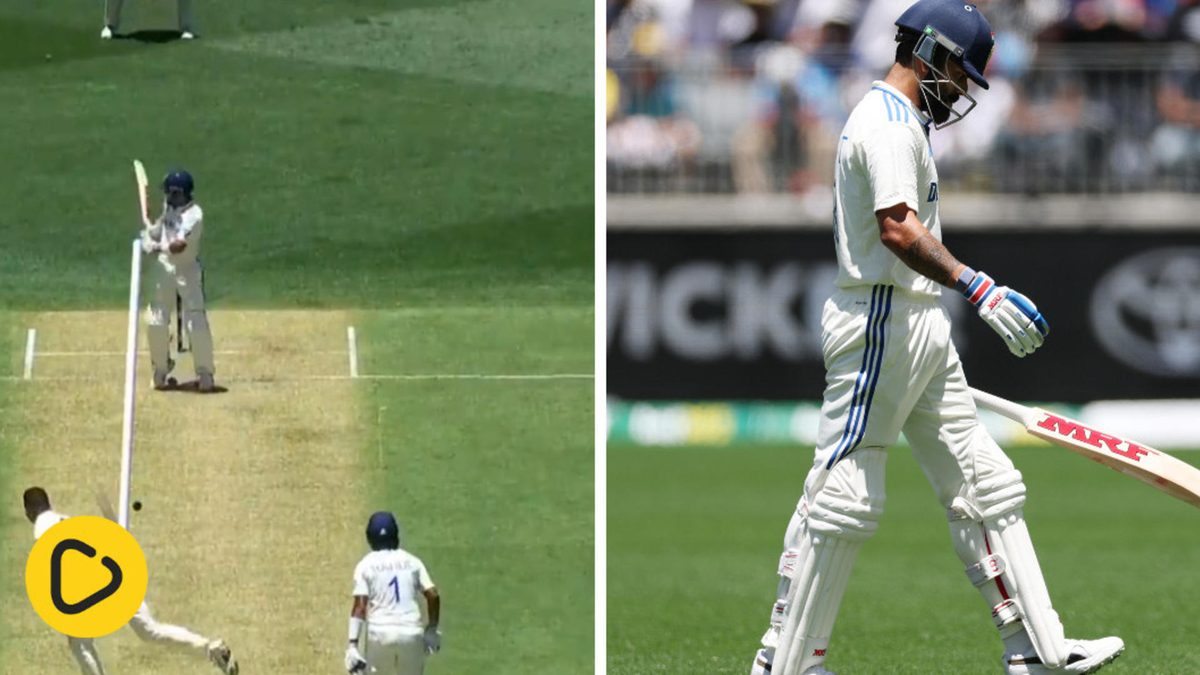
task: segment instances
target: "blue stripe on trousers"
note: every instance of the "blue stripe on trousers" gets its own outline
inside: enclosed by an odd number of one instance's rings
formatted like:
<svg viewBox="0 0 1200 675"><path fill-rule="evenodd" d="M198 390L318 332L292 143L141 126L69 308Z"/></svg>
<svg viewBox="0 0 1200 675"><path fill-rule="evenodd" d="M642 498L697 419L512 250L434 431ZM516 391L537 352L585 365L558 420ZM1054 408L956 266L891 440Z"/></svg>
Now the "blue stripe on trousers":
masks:
<svg viewBox="0 0 1200 675"><path fill-rule="evenodd" d="M861 397L865 393L864 382L869 382L870 378L869 369L874 362L872 351L874 344L874 323L877 318L877 313L882 307L882 299L879 286L872 286L872 294L865 335L865 345L863 359L859 369L851 399L847 423L839 442L827 465L827 469L832 467L836 459L841 453L850 439L854 436Z"/></svg>
<svg viewBox="0 0 1200 675"><path fill-rule="evenodd" d="M890 315L893 286L877 286L879 298L877 306L873 294L872 315L868 320L867 347L864 357L865 368L860 369L860 376L865 369L868 386L859 391L856 383L857 402L852 397L852 410L851 417L838 448L828 462L826 468L830 469L860 443L866 430L871 405L881 370L885 344L886 321Z"/></svg>

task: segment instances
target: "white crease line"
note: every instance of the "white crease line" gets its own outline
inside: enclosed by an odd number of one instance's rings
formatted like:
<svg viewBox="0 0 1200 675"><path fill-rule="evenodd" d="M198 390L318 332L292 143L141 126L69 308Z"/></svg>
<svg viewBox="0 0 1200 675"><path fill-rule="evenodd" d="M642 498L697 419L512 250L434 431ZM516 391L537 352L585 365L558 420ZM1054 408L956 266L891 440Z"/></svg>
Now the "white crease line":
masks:
<svg viewBox="0 0 1200 675"><path fill-rule="evenodd" d="M355 326L347 326L348 355L349 363L349 369L350 377L355 379L359 378L358 353Z"/></svg>
<svg viewBox="0 0 1200 675"><path fill-rule="evenodd" d="M557 373L553 374L386 374L362 375L356 378L346 375L329 375L229 378L218 378L217 385L223 382L234 383L266 383L308 381L335 381L356 379L377 380L422 381L450 380L471 381L535 381L558 380L593 380L595 375L583 373ZM70 376L47 376L38 378L38 382L98 382L112 380L104 377ZM22 378L11 376L0 376L0 381L15 381Z"/></svg>
<svg viewBox="0 0 1200 675"><path fill-rule="evenodd" d="M36 328L29 328L28 331L24 362L23 380L32 380L36 339Z"/></svg>
<svg viewBox="0 0 1200 675"><path fill-rule="evenodd" d="M214 355L253 355L260 356L308 354L343 354L345 350L311 350L299 352L289 351L279 351L275 352L258 350L214 350ZM102 356L125 356L125 351L42 351L37 356L50 357L79 357ZM149 355L148 350L139 350L138 355Z"/></svg>
<svg viewBox="0 0 1200 675"><path fill-rule="evenodd" d="M391 380L586 380L594 379L594 375L578 373L562 373L560 374L395 374L361 375L356 379ZM301 379L330 380L349 379L344 376L318 376L309 376Z"/></svg>

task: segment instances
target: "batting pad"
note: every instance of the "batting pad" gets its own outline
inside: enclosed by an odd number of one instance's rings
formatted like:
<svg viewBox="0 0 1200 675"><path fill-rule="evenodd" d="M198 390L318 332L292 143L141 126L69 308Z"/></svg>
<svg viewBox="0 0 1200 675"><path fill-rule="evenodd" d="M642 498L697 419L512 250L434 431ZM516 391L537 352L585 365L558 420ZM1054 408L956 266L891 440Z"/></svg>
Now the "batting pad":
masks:
<svg viewBox="0 0 1200 675"><path fill-rule="evenodd" d="M1064 664L1068 656L1063 626L1053 607L1021 510L985 522L991 541L999 541L1007 564L1004 576L1014 587L1009 592L1016 598L1029 635L1038 654L1046 667L1057 668Z"/></svg>
<svg viewBox="0 0 1200 675"><path fill-rule="evenodd" d="M798 675L814 665L822 663L829 643L834 622L849 580L850 573L862 542L813 534L804 541L799 552L799 565L790 581L787 603L772 669L772 675Z"/></svg>
<svg viewBox="0 0 1200 675"><path fill-rule="evenodd" d="M828 474L811 499L806 496L807 514L802 520L800 536L781 557L780 572L786 587L772 613L772 622L778 617L782 620L767 633L779 632L771 671L773 675L799 675L810 668L824 662L836 617L858 552L862 545L877 529L885 498L884 483L885 451L872 448L859 450L837 464Z"/></svg>

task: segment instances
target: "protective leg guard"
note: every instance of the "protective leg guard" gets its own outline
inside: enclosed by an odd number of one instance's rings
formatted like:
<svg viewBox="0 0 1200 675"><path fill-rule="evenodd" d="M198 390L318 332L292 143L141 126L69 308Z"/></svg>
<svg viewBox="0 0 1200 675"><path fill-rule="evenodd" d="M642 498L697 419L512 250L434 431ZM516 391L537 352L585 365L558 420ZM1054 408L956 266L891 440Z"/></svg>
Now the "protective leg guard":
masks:
<svg viewBox="0 0 1200 675"><path fill-rule="evenodd" d="M151 357L151 362L155 372L165 374L171 370L169 348L170 340L169 330L170 308L161 306L156 302L151 305L148 315L146 334Z"/></svg>
<svg viewBox="0 0 1200 675"><path fill-rule="evenodd" d="M884 502L884 469L886 454L881 449L859 449L835 465L811 498L806 494L791 522L779 566L780 582L776 601L771 613L771 626L762 639L763 649L756 656L752 672L776 675L799 675L811 669L819 669L824 660L837 614L859 548L877 529Z"/></svg>
<svg viewBox="0 0 1200 675"><path fill-rule="evenodd" d="M1010 469L978 482L974 487L973 499L956 498L949 509L950 529L956 552L965 565L968 577L979 590L992 609L993 618L1009 653L1023 653L1028 640L1045 665L1055 668L1066 662L1067 652L1062 624L1053 608L1021 511L1025 497L1025 488L1019 471Z"/></svg>
<svg viewBox="0 0 1200 675"><path fill-rule="evenodd" d="M214 372L213 342L210 327L204 310L184 309L184 322L190 338L190 346L197 375L212 375Z"/></svg>

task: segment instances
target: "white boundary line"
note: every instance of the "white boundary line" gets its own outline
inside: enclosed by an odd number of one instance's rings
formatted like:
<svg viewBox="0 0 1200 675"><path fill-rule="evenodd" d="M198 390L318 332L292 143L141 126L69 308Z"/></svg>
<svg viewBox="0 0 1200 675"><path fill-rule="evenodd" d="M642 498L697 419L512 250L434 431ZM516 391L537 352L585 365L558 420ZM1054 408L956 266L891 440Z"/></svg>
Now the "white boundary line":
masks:
<svg viewBox="0 0 1200 675"><path fill-rule="evenodd" d="M589 381L594 380L595 375L584 373L519 374L470 374L433 373L429 374L376 374L354 377L347 375L332 375L243 377L220 378L217 383L270 383L304 381L377 380L410 381L569 381L574 380ZM37 378L39 382L91 382L108 381L112 378L81 376L46 376ZM22 379L17 375L0 376L0 381L16 381Z"/></svg>
<svg viewBox="0 0 1200 675"><path fill-rule="evenodd" d="M36 340L36 328L28 328L27 339L24 361L23 380L32 380Z"/></svg>
<svg viewBox="0 0 1200 675"><path fill-rule="evenodd" d="M357 379L359 376L358 351L357 346L356 331L354 326L347 326L348 357L349 361L349 373L351 378Z"/></svg>

